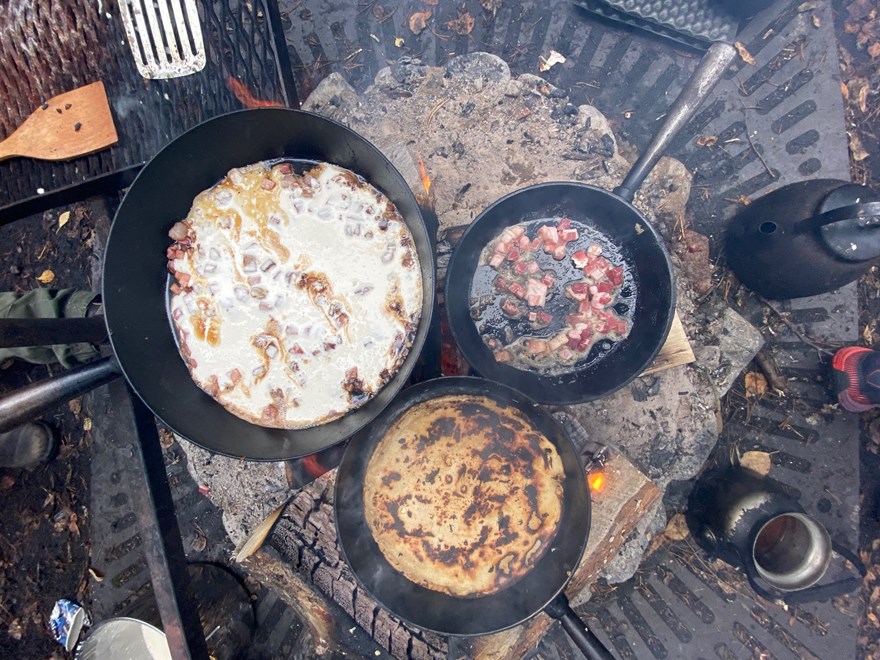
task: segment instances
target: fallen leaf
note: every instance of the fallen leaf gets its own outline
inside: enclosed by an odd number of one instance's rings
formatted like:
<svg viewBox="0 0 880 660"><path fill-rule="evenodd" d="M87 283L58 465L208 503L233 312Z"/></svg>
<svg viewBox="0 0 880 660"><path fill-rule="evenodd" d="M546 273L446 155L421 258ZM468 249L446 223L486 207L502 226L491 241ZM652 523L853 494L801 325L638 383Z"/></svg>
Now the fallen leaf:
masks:
<svg viewBox="0 0 880 660"><path fill-rule="evenodd" d="M696 144L700 146L709 147L715 146L718 140L717 136L713 135L709 135L705 136L701 136L696 139Z"/></svg>
<svg viewBox="0 0 880 660"><path fill-rule="evenodd" d="M875 42L868 47L867 52L871 58L877 58L880 54L880 42Z"/></svg>
<svg viewBox="0 0 880 660"><path fill-rule="evenodd" d="M815 28L817 29L821 27L821 21L818 15L817 14L813 14L811 18L812 23Z"/></svg>
<svg viewBox="0 0 880 660"><path fill-rule="evenodd" d="M86 431L90 431L92 428L92 421L89 417L85 417L83 421L83 430Z"/></svg>
<svg viewBox="0 0 880 660"><path fill-rule="evenodd" d="M747 451L740 457L739 462L740 466L756 473L762 476L766 476L770 472L772 465L771 457L769 453L760 451Z"/></svg>
<svg viewBox="0 0 880 660"><path fill-rule="evenodd" d="M21 640L23 635L24 629L19 619L13 619L8 626L8 636L17 641Z"/></svg>
<svg viewBox="0 0 880 660"><path fill-rule="evenodd" d="M849 90L846 84L842 81L841 80L840 86L842 95L845 101L849 99Z"/></svg>
<svg viewBox="0 0 880 660"><path fill-rule="evenodd" d="M49 284L55 280L55 275L53 271L49 269L45 269L37 278L38 281L43 284Z"/></svg>
<svg viewBox="0 0 880 660"><path fill-rule="evenodd" d="M744 195L740 194L737 200L737 201L743 205L746 206L750 205L752 200L748 197Z"/></svg>
<svg viewBox="0 0 880 660"><path fill-rule="evenodd" d="M757 64L754 58L742 43L737 41L734 45L742 60L747 64L752 65Z"/></svg>
<svg viewBox="0 0 880 660"><path fill-rule="evenodd" d="M80 536L80 530L77 523L78 517L76 513L71 513L67 524L67 528L70 532L78 537Z"/></svg>
<svg viewBox="0 0 880 660"><path fill-rule="evenodd" d="M865 150L859 137L854 133L849 133L849 148L852 159L856 162L860 162L868 158L870 154Z"/></svg>
<svg viewBox="0 0 880 660"><path fill-rule="evenodd" d="M516 121L521 121L527 118L531 114L531 110L527 107L524 107L520 114L516 117Z"/></svg>
<svg viewBox="0 0 880 660"><path fill-rule="evenodd" d="M70 215L70 211L66 211L61 213L58 220L58 229L62 228L69 221Z"/></svg>
<svg viewBox="0 0 880 660"><path fill-rule="evenodd" d="M69 410L75 415L73 416L79 417L81 413L82 401L81 397L72 400L68 402Z"/></svg>
<svg viewBox="0 0 880 660"><path fill-rule="evenodd" d="M503 0L480 0L480 4L484 10L495 13L501 7Z"/></svg>
<svg viewBox="0 0 880 660"><path fill-rule="evenodd" d="M205 550L207 546L207 539L204 535L198 534L193 540L191 545L192 549L197 552L201 552Z"/></svg>
<svg viewBox="0 0 880 660"><path fill-rule="evenodd" d="M396 47L401 48L404 44L404 39L401 37L396 37L394 41Z"/></svg>
<svg viewBox="0 0 880 660"><path fill-rule="evenodd" d="M539 64L539 70L543 72L547 71L557 64L566 62L566 58L555 50L551 50L547 57L539 56L540 63Z"/></svg>
<svg viewBox="0 0 880 660"><path fill-rule="evenodd" d="M15 485L16 481L15 476L7 474L0 477L0 491L6 491L10 489Z"/></svg>
<svg viewBox="0 0 880 660"><path fill-rule="evenodd" d="M669 521L663 533L668 539L675 541L682 540L689 535L689 529L684 514L679 512L674 515Z"/></svg>
<svg viewBox="0 0 880 660"><path fill-rule="evenodd" d="M763 374L754 371L746 373L744 381L746 392L746 396L750 398L762 396L766 391L768 385L766 379Z"/></svg>
<svg viewBox="0 0 880 660"><path fill-rule="evenodd" d="M427 26L427 22L432 15L432 11L426 10L423 12L416 12L411 15L408 22L409 28L412 33L416 35L420 34Z"/></svg>
<svg viewBox="0 0 880 660"><path fill-rule="evenodd" d="M459 14L458 18L448 21L446 24L451 30L457 34L462 36L470 34L473 29L475 24L475 20L469 12L464 12Z"/></svg>

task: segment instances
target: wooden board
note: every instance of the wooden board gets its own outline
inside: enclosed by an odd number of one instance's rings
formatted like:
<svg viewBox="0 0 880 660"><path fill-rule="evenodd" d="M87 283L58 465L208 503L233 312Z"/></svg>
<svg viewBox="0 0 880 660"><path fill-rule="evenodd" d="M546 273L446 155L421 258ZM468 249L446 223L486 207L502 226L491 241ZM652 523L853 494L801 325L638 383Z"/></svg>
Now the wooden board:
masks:
<svg viewBox="0 0 880 660"><path fill-rule="evenodd" d="M676 366L684 365L694 362L696 358L677 312L676 311L665 343L654 362L640 375L648 375Z"/></svg>

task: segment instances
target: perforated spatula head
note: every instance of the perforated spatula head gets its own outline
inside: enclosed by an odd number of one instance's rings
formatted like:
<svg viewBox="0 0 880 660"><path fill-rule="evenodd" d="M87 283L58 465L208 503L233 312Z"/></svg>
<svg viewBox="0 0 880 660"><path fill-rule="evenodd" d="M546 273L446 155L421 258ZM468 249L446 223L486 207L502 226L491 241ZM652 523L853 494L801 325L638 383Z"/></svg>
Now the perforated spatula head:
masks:
<svg viewBox="0 0 880 660"><path fill-rule="evenodd" d="M120 0L119 6L123 23L138 71L145 79L164 79L185 76L202 70L207 62L196 0Z"/></svg>

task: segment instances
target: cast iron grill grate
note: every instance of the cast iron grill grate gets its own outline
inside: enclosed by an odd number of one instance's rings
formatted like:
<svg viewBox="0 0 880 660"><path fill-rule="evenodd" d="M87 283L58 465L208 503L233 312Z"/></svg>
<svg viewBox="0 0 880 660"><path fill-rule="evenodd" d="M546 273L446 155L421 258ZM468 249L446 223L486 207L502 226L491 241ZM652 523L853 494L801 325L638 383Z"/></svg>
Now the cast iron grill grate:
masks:
<svg viewBox="0 0 880 660"><path fill-rule="evenodd" d="M240 81L255 97L283 103L295 102L294 90L284 86L266 1L214 0L198 3L209 64L199 73L178 79L145 81L136 70L115 3L86 0L25 0L0 6L0 90L5 102L0 108L0 135L7 136L47 98L100 79L105 83L120 142L108 150L66 162L55 163L18 158L0 162L0 221L7 221L52 205L52 194L72 186L92 184L110 175L120 175L123 183L129 182L138 168L174 137L211 116L243 108L227 84L230 77Z"/></svg>

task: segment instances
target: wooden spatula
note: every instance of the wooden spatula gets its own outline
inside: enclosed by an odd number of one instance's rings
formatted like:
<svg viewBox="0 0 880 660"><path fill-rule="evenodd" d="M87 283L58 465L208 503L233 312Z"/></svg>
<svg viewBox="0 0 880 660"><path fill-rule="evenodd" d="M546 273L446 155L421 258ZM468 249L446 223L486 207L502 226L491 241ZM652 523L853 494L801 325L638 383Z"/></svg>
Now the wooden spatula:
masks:
<svg viewBox="0 0 880 660"><path fill-rule="evenodd" d="M99 81L53 97L32 113L10 136L0 143L0 160L16 156L20 156L46 160L65 160L99 151L116 143L118 139L103 83Z"/></svg>

